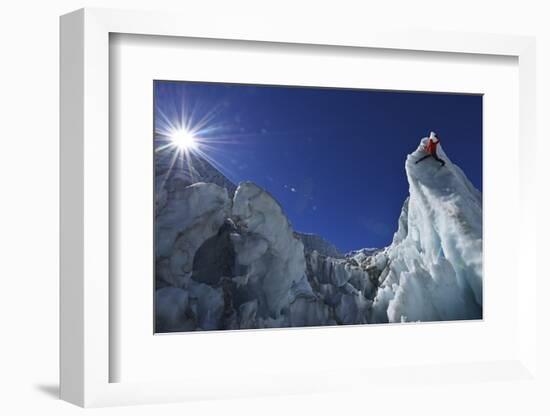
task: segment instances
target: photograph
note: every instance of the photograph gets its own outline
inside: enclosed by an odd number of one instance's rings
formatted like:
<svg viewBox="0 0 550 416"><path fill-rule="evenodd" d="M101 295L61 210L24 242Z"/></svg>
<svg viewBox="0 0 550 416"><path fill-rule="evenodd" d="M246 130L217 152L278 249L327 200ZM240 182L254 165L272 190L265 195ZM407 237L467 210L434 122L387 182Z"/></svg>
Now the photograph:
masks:
<svg viewBox="0 0 550 416"><path fill-rule="evenodd" d="M550 27L546 2L470 1L454 5L435 0L378 2L223 1L23 0L3 2L1 86L4 150L0 165L2 182L2 329L2 415L82 416L82 409L94 409L92 416L182 416L276 416L372 413L413 416L550 416L549 308L544 301L550 289L545 253L550 252L550 170L546 169L550 146Z"/></svg>
<svg viewBox="0 0 550 416"><path fill-rule="evenodd" d="M483 320L483 95L446 92L398 91L308 86L266 85L170 80L154 80L153 85L153 125L151 148L154 172L154 310L155 333L380 324Z"/></svg>

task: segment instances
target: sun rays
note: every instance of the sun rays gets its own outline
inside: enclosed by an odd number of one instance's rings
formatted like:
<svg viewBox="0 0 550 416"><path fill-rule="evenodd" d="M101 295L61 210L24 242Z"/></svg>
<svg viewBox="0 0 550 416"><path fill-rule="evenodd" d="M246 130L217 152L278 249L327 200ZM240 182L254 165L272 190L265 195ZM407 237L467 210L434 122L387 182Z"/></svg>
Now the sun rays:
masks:
<svg viewBox="0 0 550 416"><path fill-rule="evenodd" d="M193 106L182 97L178 97L173 106L155 109L155 152L158 157L169 158L169 165L165 174L165 179L173 173L177 173L186 176L193 182L202 163L207 162L231 180L234 175L223 161L229 153L226 145L235 144L235 135L231 134L228 126L218 122L218 107L203 112L198 105Z"/></svg>
<svg viewBox="0 0 550 416"><path fill-rule="evenodd" d="M181 151L191 151L197 147L197 141L193 133L183 129L172 132L171 136L170 134L170 139L173 145L177 147Z"/></svg>

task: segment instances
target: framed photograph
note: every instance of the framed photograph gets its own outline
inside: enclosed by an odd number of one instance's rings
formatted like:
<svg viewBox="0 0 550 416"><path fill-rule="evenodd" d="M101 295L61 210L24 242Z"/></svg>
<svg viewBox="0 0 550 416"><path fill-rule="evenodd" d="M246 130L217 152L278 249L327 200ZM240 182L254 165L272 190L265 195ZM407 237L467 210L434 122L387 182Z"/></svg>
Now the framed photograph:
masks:
<svg viewBox="0 0 550 416"><path fill-rule="evenodd" d="M177 332L483 319L482 204L482 95L383 91L355 89L254 85L154 80L155 245L155 333ZM449 152L462 162L462 168L454 164L443 150L440 132L424 132L429 125L445 134Z"/></svg>
<svg viewBox="0 0 550 416"><path fill-rule="evenodd" d="M525 380L535 373L536 324L530 319L536 307L528 287L536 286L537 274L529 247L535 238L534 200L531 179L534 166L523 143L534 134L534 40L526 37L439 33L328 32L315 26L306 35L297 27L279 29L264 22L248 22L237 35L229 23L207 24L201 19L181 25L181 15L86 9L61 17L61 397L82 406L148 403L197 399L378 388L389 370L405 383L499 380ZM527 285L518 285L520 262Z"/></svg>

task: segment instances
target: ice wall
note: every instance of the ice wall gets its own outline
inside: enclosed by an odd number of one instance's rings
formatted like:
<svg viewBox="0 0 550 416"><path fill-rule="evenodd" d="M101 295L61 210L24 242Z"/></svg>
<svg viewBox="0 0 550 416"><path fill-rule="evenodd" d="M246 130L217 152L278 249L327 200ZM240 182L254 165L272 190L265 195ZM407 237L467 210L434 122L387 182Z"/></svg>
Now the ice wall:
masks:
<svg viewBox="0 0 550 416"><path fill-rule="evenodd" d="M384 252L388 260L386 275L379 289L373 305L375 321L386 322L473 319L482 317L482 202L480 192L473 187L460 168L451 162L440 145L437 154L447 162L444 167L430 158L415 165L416 161L425 154L423 148L424 138L417 150L408 156L405 164L410 196L404 205L399 221L399 226L392 243Z"/></svg>
<svg viewBox="0 0 550 416"><path fill-rule="evenodd" d="M190 183L192 175L176 170L167 176L161 162L157 179L156 302L156 331L178 331L351 324L468 319L482 318L482 204L480 192L475 189L460 169L449 160L440 145L437 153L447 162L443 168L433 158L414 164L424 153L424 139L416 150L406 158L405 169L409 185L409 197L405 200L391 246L381 249L361 249L343 256L328 242L317 236L305 236L293 230L282 208L270 194L250 181L235 187L210 165L201 165L193 172L206 181Z"/></svg>

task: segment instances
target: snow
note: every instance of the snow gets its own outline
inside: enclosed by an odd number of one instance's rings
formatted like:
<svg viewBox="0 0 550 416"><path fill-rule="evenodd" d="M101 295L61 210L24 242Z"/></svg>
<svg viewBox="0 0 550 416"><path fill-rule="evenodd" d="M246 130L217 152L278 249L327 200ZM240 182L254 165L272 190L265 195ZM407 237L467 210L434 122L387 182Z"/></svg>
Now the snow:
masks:
<svg viewBox="0 0 550 416"><path fill-rule="evenodd" d="M322 302L320 302L313 298L306 298L300 297L293 302L290 308L289 315L290 317L289 326L317 326L326 325L330 318L330 308Z"/></svg>
<svg viewBox="0 0 550 416"><path fill-rule="evenodd" d="M447 158L440 144L438 154L447 162L443 168L436 160L428 159L418 164L413 163L423 155L424 138L417 149L406 158L405 170L409 184L409 196L404 202L392 243L384 249L365 248L342 256L332 244L319 236L294 232L280 204L267 192L252 182L243 182L236 187L210 165L202 164L193 184L188 173L179 171L169 174L159 165L157 178L156 311L156 330L160 332L200 330L233 329L470 319L482 318L482 195L468 180L462 171Z"/></svg>
<svg viewBox="0 0 550 416"><path fill-rule="evenodd" d="M197 183L181 189L177 187L170 193L163 208L157 216L156 221L156 253L157 261L167 260L169 266L162 269L162 275L157 277L176 287L181 287L192 271L194 257L197 250L206 240L215 235L230 212L230 201L228 197L227 190L213 183Z"/></svg>
<svg viewBox="0 0 550 416"><path fill-rule="evenodd" d="M358 262L362 262L368 258L378 253L381 250L378 248L361 248L363 249L356 250L346 253L344 257L352 258L356 261Z"/></svg>
<svg viewBox="0 0 550 416"><path fill-rule="evenodd" d="M157 196L165 191L172 192L175 187L182 188L198 182L212 183L226 189L231 198L237 186L227 178L207 161L192 152L185 154L185 160L181 157L174 161L172 152L162 152L157 147L155 155L155 176L157 179L157 186L156 188Z"/></svg>
<svg viewBox="0 0 550 416"><path fill-rule="evenodd" d="M165 287L155 291L156 323L157 328L161 328L167 332L177 330L188 327L190 330L192 327L186 317L186 312L189 302L188 293L183 289L172 287Z"/></svg>
<svg viewBox="0 0 550 416"><path fill-rule="evenodd" d="M260 299L259 307L264 313L275 319L280 316L282 309L289 306L291 299L291 286L304 277L306 268L303 245L300 240L295 237L289 222L278 203L265 191L251 182L246 182L239 185L234 195L232 214L236 223L243 231L240 236L233 238L236 253L237 267L243 266L247 267L246 280L254 283L263 295Z"/></svg>
<svg viewBox="0 0 550 416"><path fill-rule="evenodd" d="M482 317L482 207L481 194L468 180L460 168L451 163L440 144L438 155L447 162L441 169L439 163L431 159L415 164L416 160L424 154L423 145L427 139L423 139L417 150L408 156L405 165L410 195L403 208L398 227L391 246L384 253L389 262L387 276L375 301L377 321L387 322L473 319ZM382 309L386 309L385 317Z"/></svg>
<svg viewBox="0 0 550 416"><path fill-rule="evenodd" d="M192 309L197 322L197 329L208 330L219 329L224 307L223 293L221 288L214 288L208 285L200 283L194 283L189 286L189 296Z"/></svg>
<svg viewBox="0 0 550 416"><path fill-rule="evenodd" d="M331 243L322 237L318 235L310 233L303 233L295 232L295 236L299 238L302 242L304 246L304 250L307 252L311 252L316 251L321 254L332 257L336 258L340 258L344 257L338 249Z"/></svg>

